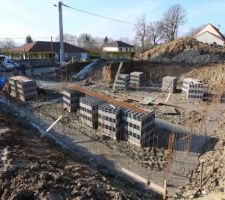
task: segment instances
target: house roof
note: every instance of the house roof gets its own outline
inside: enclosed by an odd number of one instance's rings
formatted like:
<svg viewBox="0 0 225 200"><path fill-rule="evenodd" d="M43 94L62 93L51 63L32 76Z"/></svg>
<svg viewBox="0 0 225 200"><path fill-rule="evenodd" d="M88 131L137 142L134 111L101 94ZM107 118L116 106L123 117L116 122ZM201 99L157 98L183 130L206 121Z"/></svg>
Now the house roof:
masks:
<svg viewBox="0 0 225 200"><path fill-rule="evenodd" d="M131 47L135 47L134 46L121 41L113 41L115 42L105 43L103 47L129 47L127 48Z"/></svg>
<svg viewBox="0 0 225 200"><path fill-rule="evenodd" d="M52 43L49 41L38 41L31 43L22 45L22 46L12 49L12 52L59 52L60 48L60 42L52 42ZM68 53L77 52L88 52L88 51L82 48L69 44L65 42L64 43L64 51Z"/></svg>
<svg viewBox="0 0 225 200"><path fill-rule="evenodd" d="M224 41L225 41L225 36L220 32L218 28L217 28L213 25L209 23L209 24L196 34L195 37L196 37L203 34L203 33L208 32L220 39Z"/></svg>

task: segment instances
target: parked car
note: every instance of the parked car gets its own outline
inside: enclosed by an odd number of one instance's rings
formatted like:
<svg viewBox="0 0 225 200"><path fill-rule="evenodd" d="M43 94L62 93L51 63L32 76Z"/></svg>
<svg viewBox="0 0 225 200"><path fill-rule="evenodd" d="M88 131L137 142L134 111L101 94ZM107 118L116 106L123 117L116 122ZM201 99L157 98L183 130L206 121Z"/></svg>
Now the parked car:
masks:
<svg viewBox="0 0 225 200"><path fill-rule="evenodd" d="M5 70L13 70L15 68L19 68L20 66L20 65L8 57L4 55L0 55L0 69Z"/></svg>

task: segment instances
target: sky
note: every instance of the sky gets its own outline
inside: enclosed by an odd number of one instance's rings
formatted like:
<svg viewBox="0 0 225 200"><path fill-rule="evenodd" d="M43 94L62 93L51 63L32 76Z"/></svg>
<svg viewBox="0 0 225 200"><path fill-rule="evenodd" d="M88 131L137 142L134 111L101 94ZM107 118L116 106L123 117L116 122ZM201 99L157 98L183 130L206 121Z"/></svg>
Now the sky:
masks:
<svg viewBox="0 0 225 200"><path fill-rule="evenodd" d="M216 26L220 26L221 33L225 33L225 0L63 0L64 4L87 11L113 18L115 18L135 24L142 15L146 15L147 22L160 20L164 13L170 5L179 4L187 11L187 20L185 24L179 28L179 35L183 35L188 32L190 28L199 26L203 24L211 23ZM0 0L0 19L1 23L0 30L0 40L3 38L11 38L18 42L24 42L26 35L31 35L34 40L50 40L51 35L54 38L59 35L58 20L58 8L53 6L54 4L58 4L58 0ZM88 33L96 37L103 37L107 36L114 39L127 38L134 39L135 35L135 30L134 25L116 22L111 21L92 16L64 7L63 8L63 25L64 33L69 33L74 35L78 35L82 33Z"/></svg>

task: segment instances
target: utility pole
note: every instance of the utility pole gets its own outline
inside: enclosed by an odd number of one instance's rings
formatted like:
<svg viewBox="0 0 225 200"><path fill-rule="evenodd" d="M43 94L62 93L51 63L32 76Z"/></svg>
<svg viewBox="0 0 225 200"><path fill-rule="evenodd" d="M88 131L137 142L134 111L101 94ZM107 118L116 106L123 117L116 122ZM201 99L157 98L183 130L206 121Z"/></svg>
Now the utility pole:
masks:
<svg viewBox="0 0 225 200"><path fill-rule="evenodd" d="M60 65L62 66L64 63L64 48L63 33L63 25L62 12L62 8L63 2L61 1L60 0L58 4L59 12L59 25L60 41Z"/></svg>

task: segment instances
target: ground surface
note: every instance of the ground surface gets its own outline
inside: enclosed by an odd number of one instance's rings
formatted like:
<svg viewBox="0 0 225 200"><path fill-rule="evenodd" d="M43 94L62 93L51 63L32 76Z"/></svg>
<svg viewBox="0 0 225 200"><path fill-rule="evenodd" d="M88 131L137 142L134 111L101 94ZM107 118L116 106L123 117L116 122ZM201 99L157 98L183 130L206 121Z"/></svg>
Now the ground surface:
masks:
<svg viewBox="0 0 225 200"><path fill-rule="evenodd" d="M0 148L1 152L0 161L0 195L2 200L15 199L30 199L28 200L37 199L98 199L160 199L159 197L155 196L151 193L147 193L142 192L127 181L116 179L111 174L111 178L103 176L85 164L86 160L78 155L72 155L56 146L52 143L40 138L36 135L37 131L33 129L25 119L14 116L3 110L10 110L4 106L6 105L1 104L0 109Z"/></svg>

